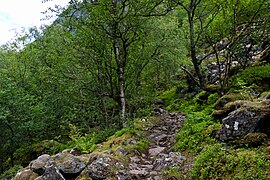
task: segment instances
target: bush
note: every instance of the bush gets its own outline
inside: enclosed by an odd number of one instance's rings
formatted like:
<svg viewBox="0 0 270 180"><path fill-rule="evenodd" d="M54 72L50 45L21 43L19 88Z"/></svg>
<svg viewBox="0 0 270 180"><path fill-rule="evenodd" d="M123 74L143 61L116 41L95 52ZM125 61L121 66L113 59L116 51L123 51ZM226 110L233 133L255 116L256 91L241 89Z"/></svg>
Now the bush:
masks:
<svg viewBox="0 0 270 180"><path fill-rule="evenodd" d="M174 147L176 151L182 151L187 150L190 152L194 153L198 153L206 146L217 143L215 139L215 135L217 131L221 129L221 124L217 123L212 119L210 115L207 115L201 112L196 112L198 113L193 113L188 115L186 120L182 129L177 135L176 137L177 141Z"/></svg>
<svg viewBox="0 0 270 180"><path fill-rule="evenodd" d="M97 146L97 144L107 140L107 138L111 136L115 131L115 129L113 128L108 128L104 130L91 133L92 134L87 134L84 136L80 136L73 124L71 130L71 135L72 141L68 143L67 147L71 148L75 148L75 147L79 149L84 153L89 153L95 150Z"/></svg>
<svg viewBox="0 0 270 180"><path fill-rule="evenodd" d="M2 174L1 173L0 178L1 180L4 179L2 180L7 179L13 179L17 173L18 171L18 170L22 169L22 166L16 165L15 166L7 170Z"/></svg>
<svg viewBox="0 0 270 180"><path fill-rule="evenodd" d="M252 149L227 149L223 148L221 144L214 144L214 145L206 147L197 157L190 174L192 178L197 179L261 179L261 180L265 179L269 179L270 172L269 171L269 161L265 160L263 153L258 150Z"/></svg>
<svg viewBox="0 0 270 180"><path fill-rule="evenodd" d="M270 65L265 65L267 66L260 66L250 67L243 71L233 78L232 77L233 83L234 84L238 83L236 82L237 78L240 78L241 80L249 85L263 81L267 81L270 80Z"/></svg>
<svg viewBox="0 0 270 180"><path fill-rule="evenodd" d="M211 114L213 111L214 104L220 96L216 93L212 94L203 91L196 95L193 99L189 100L182 101L179 106L181 110L187 113L186 120L181 130L176 137L177 141L174 147L176 151L182 151L186 150L193 153L199 153L205 146L213 144L217 142L215 139L216 132L221 129L221 124L211 117Z"/></svg>

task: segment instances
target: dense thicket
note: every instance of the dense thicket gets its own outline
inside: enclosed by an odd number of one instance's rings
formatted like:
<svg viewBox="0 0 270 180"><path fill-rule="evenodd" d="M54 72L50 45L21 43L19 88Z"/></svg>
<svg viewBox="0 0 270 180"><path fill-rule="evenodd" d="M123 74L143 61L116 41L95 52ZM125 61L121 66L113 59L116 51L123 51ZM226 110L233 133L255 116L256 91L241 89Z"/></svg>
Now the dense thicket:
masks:
<svg viewBox="0 0 270 180"><path fill-rule="evenodd" d="M269 2L262 0L203 1L199 0L170 1L158 0L100 0L98 1L70 1L69 7L63 11L52 25L41 30L33 28L14 42L2 46L0 52L0 155L0 173L20 161L14 155L17 149L47 139L52 139L64 142L69 141L70 125L75 126L79 129L81 134L90 133L93 129L118 128L124 126L130 119L146 115L150 112L153 99L159 92L182 83L185 79L189 83L185 85L190 87L193 83L201 89L223 93L227 89L229 72L233 60L238 61L244 69L253 59L248 52L256 45L265 46L269 41ZM204 67L208 63L209 56L219 67L218 87L216 82L207 81L207 73ZM242 46L244 41L250 41L252 47ZM208 86L215 83L215 88Z"/></svg>

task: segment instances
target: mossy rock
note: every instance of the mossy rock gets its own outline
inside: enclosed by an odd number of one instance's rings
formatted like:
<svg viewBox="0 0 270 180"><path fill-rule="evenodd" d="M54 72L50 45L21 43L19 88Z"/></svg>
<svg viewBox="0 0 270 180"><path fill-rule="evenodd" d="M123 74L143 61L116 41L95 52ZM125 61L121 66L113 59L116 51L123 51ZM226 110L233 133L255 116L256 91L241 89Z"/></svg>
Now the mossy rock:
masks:
<svg viewBox="0 0 270 180"><path fill-rule="evenodd" d="M261 93L260 98L261 99L264 101L265 100L266 100L270 99L270 92L268 91L266 92Z"/></svg>
<svg viewBox="0 0 270 180"><path fill-rule="evenodd" d="M216 135L219 130L221 130L222 126L222 124L213 124L209 126L208 126L206 130L202 132L205 133L203 134L210 135L210 137L215 138L216 138Z"/></svg>
<svg viewBox="0 0 270 180"><path fill-rule="evenodd" d="M212 114L213 117L217 119L221 119L226 117L229 113L235 110L239 107L243 105L243 104L248 101L240 100L235 100L237 101L228 102L227 105L226 103L222 109L214 110Z"/></svg>
<svg viewBox="0 0 270 180"><path fill-rule="evenodd" d="M264 133L248 133L248 134L241 138L231 143L237 147L247 147L245 146L252 147L257 147L261 145L265 142L266 142L267 138L267 135Z"/></svg>
<svg viewBox="0 0 270 180"><path fill-rule="evenodd" d="M220 98L219 98L215 104L214 108L215 110L219 110L223 109L224 106L229 103L232 102L239 100L250 100L250 96L246 94L240 93L229 93L227 94L226 94Z"/></svg>

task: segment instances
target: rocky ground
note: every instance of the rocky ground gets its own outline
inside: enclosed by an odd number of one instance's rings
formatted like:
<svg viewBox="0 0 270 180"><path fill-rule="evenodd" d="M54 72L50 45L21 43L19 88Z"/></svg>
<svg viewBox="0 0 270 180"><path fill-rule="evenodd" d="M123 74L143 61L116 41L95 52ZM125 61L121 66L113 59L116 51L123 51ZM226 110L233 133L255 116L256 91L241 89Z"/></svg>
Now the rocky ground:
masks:
<svg viewBox="0 0 270 180"><path fill-rule="evenodd" d="M137 155L130 157L130 162L127 170L122 174L127 174L131 177L127 179L153 179L157 180L159 179L163 179L163 170L172 167L181 167L182 163L187 159L178 152L173 152L172 147L175 141L175 134L178 129L179 131L181 127L185 118L179 113L171 113L161 108L158 108L155 113L159 120L155 123L149 123L149 126L145 127L149 133L149 137L145 137L149 140L149 149L145 154ZM117 179L125 179L127 178L121 177Z"/></svg>
<svg viewBox="0 0 270 180"><path fill-rule="evenodd" d="M131 145L137 146L139 140L135 136L128 139L124 139L125 143L115 144L111 144L111 149L102 150L102 143L98 150L90 154L82 154L78 151L74 150L66 150L53 156L47 155L43 155L31 162L29 166L18 173L15 179L20 180L36 179L37 180L60 180L62 179L77 180L96 179L94 180L109 179L127 180L136 179L145 179L152 180L167 179L164 175L165 170L171 168L184 168L183 163L187 159L179 153L173 151L173 145L175 141L176 132L180 130L185 119L183 115L179 113L171 113L159 107L152 113L155 118L141 119L143 125L138 137L145 139L148 143L148 149L141 151L127 147ZM171 179L177 179L172 177Z"/></svg>

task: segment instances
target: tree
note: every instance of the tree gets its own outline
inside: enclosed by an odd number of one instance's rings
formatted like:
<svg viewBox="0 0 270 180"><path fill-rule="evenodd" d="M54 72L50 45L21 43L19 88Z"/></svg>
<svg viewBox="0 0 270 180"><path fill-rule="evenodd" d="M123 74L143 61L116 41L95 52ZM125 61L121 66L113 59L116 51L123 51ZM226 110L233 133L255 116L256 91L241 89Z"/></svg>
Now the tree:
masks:
<svg viewBox="0 0 270 180"><path fill-rule="evenodd" d="M209 1L193 0L185 1L173 0L174 3L182 8L186 12L189 32L189 46L190 56L197 80L186 68L182 67L182 68L191 78L199 88L208 91L218 91L223 92L226 87L230 69L232 58L238 58L231 55L236 54L236 46L240 44L243 39L246 35L251 33L249 28L255 23L257 18L262 18L258 15L264 11L267 4L264 0L259 1L255 3L252 1L242 1L240 0L230 1ZM219 78L220 86L209 87L206 81L206 76L202 70L202 65L203 61L207 60L211 55L215 55L219 69ZM226 63L220 62L220 52L225 50L227 52ZM210 47L212 50L205 54L202 50ZM244 59L238 62L241 64L244 63ZM244 57L245 61L247 62L248 57ZM225 72L222 70L225 65ZM228 38L225 43L224 38ZM243 54L237 57L241 58ZM243 52L244 54L248 54L247 52Z"/></svg>
<svg viewBox="0 0 270 180"><path fill-rule="evenodd" d="M164 6L163 1L131 1L127 0L123 1L117 1L101 0L103 1L78 3L74 2L71 9L63 15L70 18L69 23L75 34L79 34L80 37L74 39L75 44L79 44L81 45L78 51L81 55L81 60L80 64L84 66L92 67L87 69L91 72L91 77L95 78L100 83L96 85L96 89L97 95L102 97L106 96L111 98L118 103L119 109L119 116L122 124L124 123L126 116L126 92L128 89L130 80L132 79L134 74L138 76L143 69L147 65L147 61L142 63L141 58L137 57L130 51L133 47L142 48L146 44L144 39L149 33L149 26L147 26L147 18L156 15L157 13L166 14L167 10ZM158 50L154 50L149 58L152 58L157 55ZM136 65L141 64L137 62L144 64L141 68L135 67ZM137 73L130 72L131 69L138 71ZM160 12L160 9L165 12Z"/></svg>

